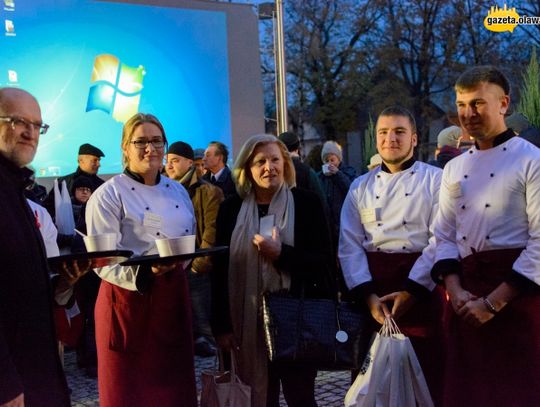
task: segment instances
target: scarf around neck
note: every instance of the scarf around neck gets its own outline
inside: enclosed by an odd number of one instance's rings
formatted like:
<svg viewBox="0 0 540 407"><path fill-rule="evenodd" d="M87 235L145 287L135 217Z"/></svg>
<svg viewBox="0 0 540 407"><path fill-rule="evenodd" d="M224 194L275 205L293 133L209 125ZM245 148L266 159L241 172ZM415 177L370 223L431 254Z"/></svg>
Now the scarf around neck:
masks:
<svg viewBox="0 0 540 407"><path fill-rule="evenodd" d="M238 361L242 379L252 387L252 396L257 400L253 406L264 406L266 402L267 370L267 356L262 317L262 297L263 293L290 289L290 275L285 271L276 269L272 262L262 256L252 241L255 234L259 233L259 214L254 192L252 192L243 200L231 238L228 282L230 305L230 313L235 337L240 346ZM268 210L268 215L274 215L274 226L278 229L281 242L294 247L294 222L295 218L294 201L292 193L287 185L283 184L273 197Z"/></svg>

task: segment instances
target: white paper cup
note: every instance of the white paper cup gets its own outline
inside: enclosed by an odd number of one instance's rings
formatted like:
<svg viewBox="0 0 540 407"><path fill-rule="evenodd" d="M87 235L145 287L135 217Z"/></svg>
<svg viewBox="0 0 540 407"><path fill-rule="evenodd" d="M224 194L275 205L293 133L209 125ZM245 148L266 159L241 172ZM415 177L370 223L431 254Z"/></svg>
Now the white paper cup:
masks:
<svg viewBox="0 0 540 407"><path fill-rule="evenodd" d="M324 175L326 175L330 174L329 165L330 164L323 164L322 167L322 171Z"/></svg>
<svg viewBox="0 0 540 407"><path fill-rule="evenodd" d="M164 239L158 239L155 241L160 257L164 257L182 254L186 254L195 252L195 248L196 236L194 235L181 236L183 237Z"/></svg>
<svg viewBox="0 0 540 407"><path fill-rule="evenodd" d="M83 237L87 252L108 251L112 250L116 250L117 233L106 233L102 234Z"/></svg>

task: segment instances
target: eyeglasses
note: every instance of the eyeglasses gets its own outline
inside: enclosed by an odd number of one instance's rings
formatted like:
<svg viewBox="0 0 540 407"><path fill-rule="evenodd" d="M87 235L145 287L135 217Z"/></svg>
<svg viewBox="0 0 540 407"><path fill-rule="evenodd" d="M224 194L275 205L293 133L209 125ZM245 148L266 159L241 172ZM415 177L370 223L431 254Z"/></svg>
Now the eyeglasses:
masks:
<svg viewBox="0 0 540 407"><path fill-rule="evenodd" d="M0 121L3 121L11 124L12 129L14 130L17 128L32 128L32 130L38 130L40 135L46 134L49 128L49 125L42 123L33 122L19 117L13 116L4 116L0 117Z"/></svg>
<svg viewBox="0 0 540 407"><path fill-rule="evenodd" d="M87 193L91 194L92 192L92 190L90 188L86 187L78 187L77 186L76 191L83 193Z"/></svg>
<svg viewBox="0 0 540 407"><path fill-rule="evenodd" d="M130 143L134 145L136 148L141 149L146 149L148 145L149 144L153 144L152 145L155 149L159 149L164 147L165 143L163 139L149 140L140 139L140 140L131 141Z"/></svg>

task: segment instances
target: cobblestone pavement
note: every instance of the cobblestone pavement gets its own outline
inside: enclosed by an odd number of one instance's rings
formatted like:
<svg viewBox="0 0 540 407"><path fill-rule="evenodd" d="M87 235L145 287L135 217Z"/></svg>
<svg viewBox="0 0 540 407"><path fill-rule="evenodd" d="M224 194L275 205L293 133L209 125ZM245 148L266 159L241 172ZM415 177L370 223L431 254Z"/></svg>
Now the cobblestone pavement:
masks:
<svg viewBox="0 0 540 407"><path fill-rule="evenodd" d="M76 364L75 352L67 351L64 358L66 374L69 386L71 389L72 406L76 407L95 406L99 406L97 386L97 381L86 377L83 370L78 368ZM348 387L350 383L350 372L319 372L316 382L316 397L319 407L334 407L343 406L343 400ZM204 358L196 357L195 361L197 384L198 389L200 392L200 383L199 379L201 370L214 368L214 358ZM286 404L282 399L281 406L286 407Z"/></svg>

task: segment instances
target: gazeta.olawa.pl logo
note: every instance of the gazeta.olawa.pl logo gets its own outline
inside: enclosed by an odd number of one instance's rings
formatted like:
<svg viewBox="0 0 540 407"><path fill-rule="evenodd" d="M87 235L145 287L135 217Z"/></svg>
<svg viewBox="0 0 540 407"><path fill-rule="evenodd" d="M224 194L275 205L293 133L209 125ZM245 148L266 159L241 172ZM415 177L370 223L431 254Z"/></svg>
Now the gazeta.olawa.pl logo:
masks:
<svg viewBox="0 0 540 407"><path fill-rule="evenodd" d="M504 7L500 8L496 6L492 6L484 20L484 25L486 29L495 32L503 32L508 31L512 32L519 25L536 25L540 24L540 16L520 16L514 7L509 9L505 3Z"/></svg>
<svg viewBox="0 0 540 407"><path fill-rule="evenodd" d="M94 63L91 78L92 85L89 90L86 111L99 110L111 115L116 121L124 123L131 117L137 113L139 105L141 93L143 88L143 78L146 73L143 66L135 67L128 66L120 62L118 58L110 54L101 54L96 57Z"/></svg>

